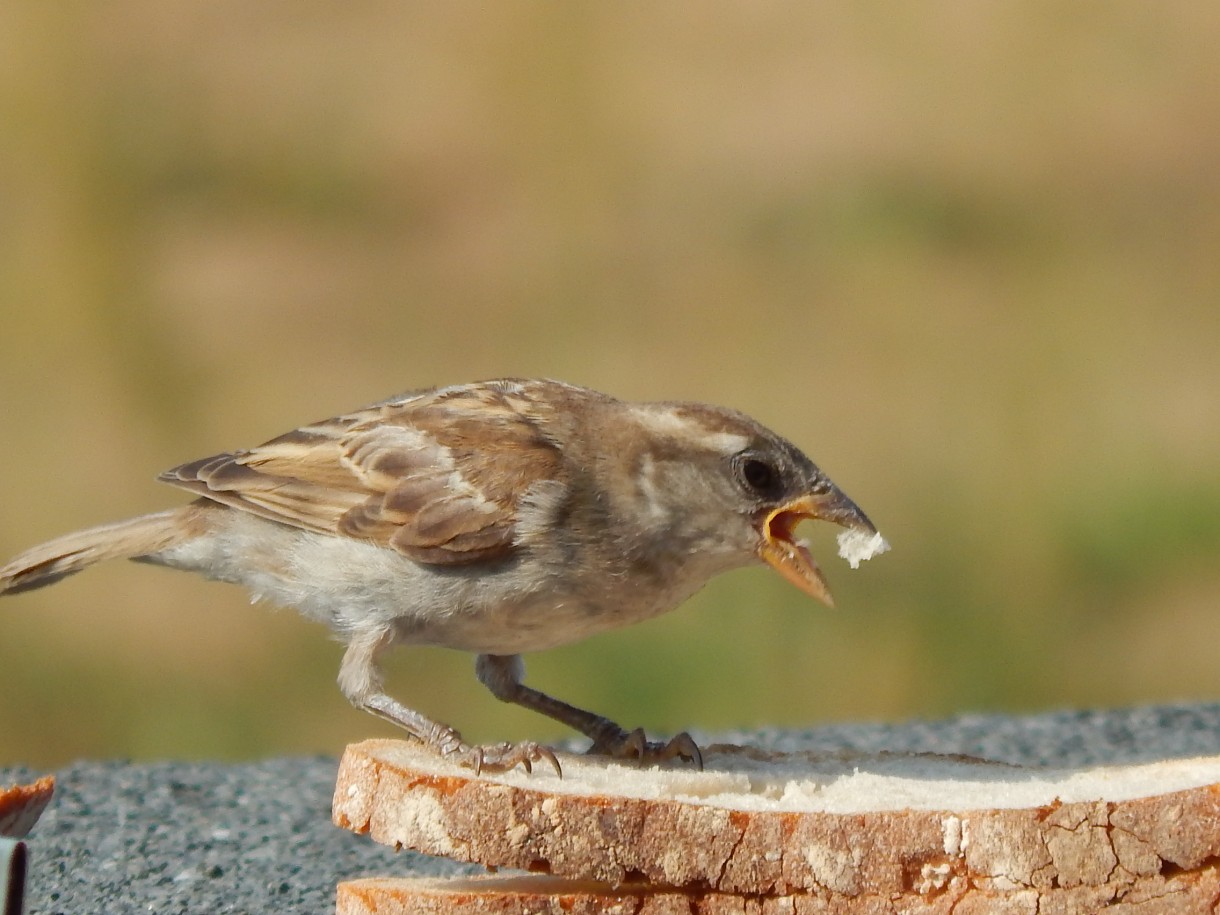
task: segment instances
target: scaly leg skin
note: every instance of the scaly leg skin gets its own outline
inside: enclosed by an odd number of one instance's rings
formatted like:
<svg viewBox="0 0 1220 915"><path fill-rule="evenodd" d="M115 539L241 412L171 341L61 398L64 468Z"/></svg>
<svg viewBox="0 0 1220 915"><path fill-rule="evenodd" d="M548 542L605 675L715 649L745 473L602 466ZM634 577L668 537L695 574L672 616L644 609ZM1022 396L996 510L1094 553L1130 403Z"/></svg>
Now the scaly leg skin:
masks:
<svg viewBox="0 0 1220 915"><path fill-rule="evenodd" d="M561 767L553 751L532 741L484 746L472 745L465 742L458 731L409 708L391 697L382 689L377 657L393 641L391 632L375 632L354 638L349 644L341 662L339 684L344 694L354 706L378 716L404 729L435 753L474 770L477 776L483 772L504 772L520 766L530 773L534 763L546 761L562 779Z"/></svg>
<svg viewBox="0 0 1220 915"><path fill-rule="evenodd" d="M702 771L703 765L701 751L689 734L683 732L664 743L648 741L642 728L627 732L609 719L570 705L523 684L524 666L519 655L480 655L476 662L476 673L480 681L500 700L520 705L556 720L584 734L594 742L588 753L635 760L641 763L659 763L674 759L690 760Z"/></svg>

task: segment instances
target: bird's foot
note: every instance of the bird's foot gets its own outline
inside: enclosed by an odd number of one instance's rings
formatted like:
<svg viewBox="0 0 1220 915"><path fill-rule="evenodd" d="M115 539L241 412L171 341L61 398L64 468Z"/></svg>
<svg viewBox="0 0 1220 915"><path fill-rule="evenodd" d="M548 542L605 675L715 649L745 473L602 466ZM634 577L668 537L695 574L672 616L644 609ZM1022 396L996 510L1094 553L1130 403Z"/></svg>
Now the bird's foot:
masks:
<svg viewBox="0 0 1220 915"><path fill-rule="evenodd" d="M562 779L562 768L553 750L531 741L481 746L468 744L456 729L428 718L400 704L383 693L355 700L358 706L401 727L423 742L430 751L443 758L450 759L461 765L474 770L476 775L486 772L506 772L520 766L528 773L532 772L534 763L547 762Z"/></svg>
<svg viewBox="0 0 1220 915"><path fill-rule="evenodd" d="M562 768L553 750L532 741L525 741L517 743L503 743L492 745L470 745L464 743L447 751L442 750L441 754L452 758L461 765L474 770L476 776L484 772L493 773L506 772L520 766L528 773L532 773L534 763L545 762L552 767L559 778L563 777Z"/></svg>
<svg viewBox="0 0 1220 915"><path fill-rule="evenodd" d="M627 733L616 725L597 736L587 753L591 755L604 755L618 759L633 760L641 764L660 764L677 758L692 763L700 770L704 769L701 750L688 733L683 731L666 742L648 741L642 727Z"/></svg>

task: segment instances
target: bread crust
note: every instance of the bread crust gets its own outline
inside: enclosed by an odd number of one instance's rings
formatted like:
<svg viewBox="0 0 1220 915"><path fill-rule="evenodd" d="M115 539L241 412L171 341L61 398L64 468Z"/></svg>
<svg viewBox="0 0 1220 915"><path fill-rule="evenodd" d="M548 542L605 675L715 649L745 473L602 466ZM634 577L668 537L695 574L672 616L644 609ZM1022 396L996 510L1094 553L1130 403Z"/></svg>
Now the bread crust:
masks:
<svg viewBox="0 0 1220 915"><path fill-rule="evenodd" d="M866 809L858 811L739 809L671 797L575 792L580 768L566 757L563 790L553 777L508 775L489 778L440 762L402 741L370 741L349 747L341 764L334 802L334 822L382 843L458 860L621 886L635 882L696 892L754 896L909 897L932 901L961 889L999 895L1012 904L1024 892L1032 899L1053 890L1116 900L1137 892L1184 892L1183 886L1211 885L1220 856L1220 785L1212 784L1128 799L1055 801L1022 808ZM979 778L1020 781L1032 770L987 768L982 762ZM777 771L792 771L793 755L770 754Z"/></svg>
<svg viewBox="0 0 1220 915"><path fill-rule="evenodd" d="M1029 915L1055 913L1082 915L1099 911L1145 915L1193 915L1214 912L1213 902L1220 893L1220 873L1211 866L1197 872L1147 879L1120 895L1111 887L1052 888L997 892L955 883L936 895L907 894L892 896L863 895L853 897L817 893L780 896L752 896L683 890L645 885L618 888L556 878L516 877L434 878L368 878L338 884L336 915L900 915Z"/></svg>
<svg viewBox="0 0 1220 915"><path fill-rule="evenodd" d="M37 820L53 796L55 781L54 776L46 775L27 785L15 785L7 787L0 787L0 836L19 838L25 836Z"/></svg>

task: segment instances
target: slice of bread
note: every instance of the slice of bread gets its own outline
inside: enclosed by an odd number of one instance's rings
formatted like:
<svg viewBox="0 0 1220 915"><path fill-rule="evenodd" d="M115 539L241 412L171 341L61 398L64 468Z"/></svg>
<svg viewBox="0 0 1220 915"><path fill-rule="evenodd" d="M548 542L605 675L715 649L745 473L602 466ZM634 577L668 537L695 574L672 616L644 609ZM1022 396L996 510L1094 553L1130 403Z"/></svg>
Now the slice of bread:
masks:
<svg viewBox="0 0 1220 915"><path fill-rule="evenodd" d="M1209 915L1220 890L1220 874L1212 868L1202 872L1146 879L1122 892L1108 886L1085 886L998 892L972 888L962 880L935 894L870 895L851 897L820 893L773 896L750 896L684 890L640 884L619 887L552 877L368 878L338 884L336 915L900 915L1034 915L1039 912L1078 915L1100 912L1135 915Z"/></svg>
<svg viewBox="0 0 1220 915"><path fill-rule="evenodd" d="M25 836L37 820L53 796L55 780L53 776L47 774L31 784L0 787L0 836L19 838Z"/></svg>
<svg viewBox="0 0 1220 915"><path fill-rule="evenodd" d="M596 758L562 755L563 779L541 766L531 775L520 771L481 777L405 741L375 740L349 746L340 766L333 811L335 823L387 844L493 867L508 867L618 887L634 883L703 894L933 899L965 889L1005 897L1071 890L1116 900L1132 893L1182 892L1185 885L1215 885L1220 852L1220 757L1172 760L1142 765L1046 770L934 755L840 755L763 752L729 745L706 748L704 772L683 768L641 769Z"/></svg>

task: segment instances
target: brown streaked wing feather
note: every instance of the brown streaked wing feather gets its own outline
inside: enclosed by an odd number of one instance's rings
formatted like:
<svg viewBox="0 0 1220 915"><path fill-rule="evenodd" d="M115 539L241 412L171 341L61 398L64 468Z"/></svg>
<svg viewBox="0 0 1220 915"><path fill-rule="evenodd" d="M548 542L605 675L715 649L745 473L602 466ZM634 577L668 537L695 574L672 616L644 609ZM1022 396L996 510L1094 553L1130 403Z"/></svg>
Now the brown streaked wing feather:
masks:
<svg viewBox="0 0 1220 915"><path fill-rule="evenodd" d="M366 418L363 412L339 417L291 431L252 450L221 454L188 463L164 472L158 479L181 487L217 502L281 523L322 533L336 533L338 521L342 514L368 497L359 480L341 464L338 437L354 424Z"/></svg>
<svg viewBox="0 0 1220 915"><path fill-rule="evenodd" d="M475 385L464 389L446 389L387 403L290 432L250 451L218 455L173 468L159 478L216 501L276 521L309 530L345 535L390 547L417 561L436 564L460 564L507 555L513 547L518 502L531 485L559 473L559 454L531 417L522 414L524 403L494 386Z"/></svg>
<svg viewBox="0 0 1220 915"><path fill-rule="evenodd" d="M519 499L539 480L554 478L559 469L559 454L534 421L495 386L474 386L402 405L389 405L380 425L352 432L345 442L347 460L372 482L379 494L345 514L339 525L343 532L383 542L417 561L441 564L459 564L504 556L513 548Z"/></svg>
<svg viewBox="0 0 1220 915"><path fill-rule="evenodd" d="M359 489L326 487L305 479L269 474L245 463L251 452L239 452L232 454L222 454L180 466L162 474L158 478L212 500L274 521L322 533L336 533L338 517L368 496Z"/></svg>

